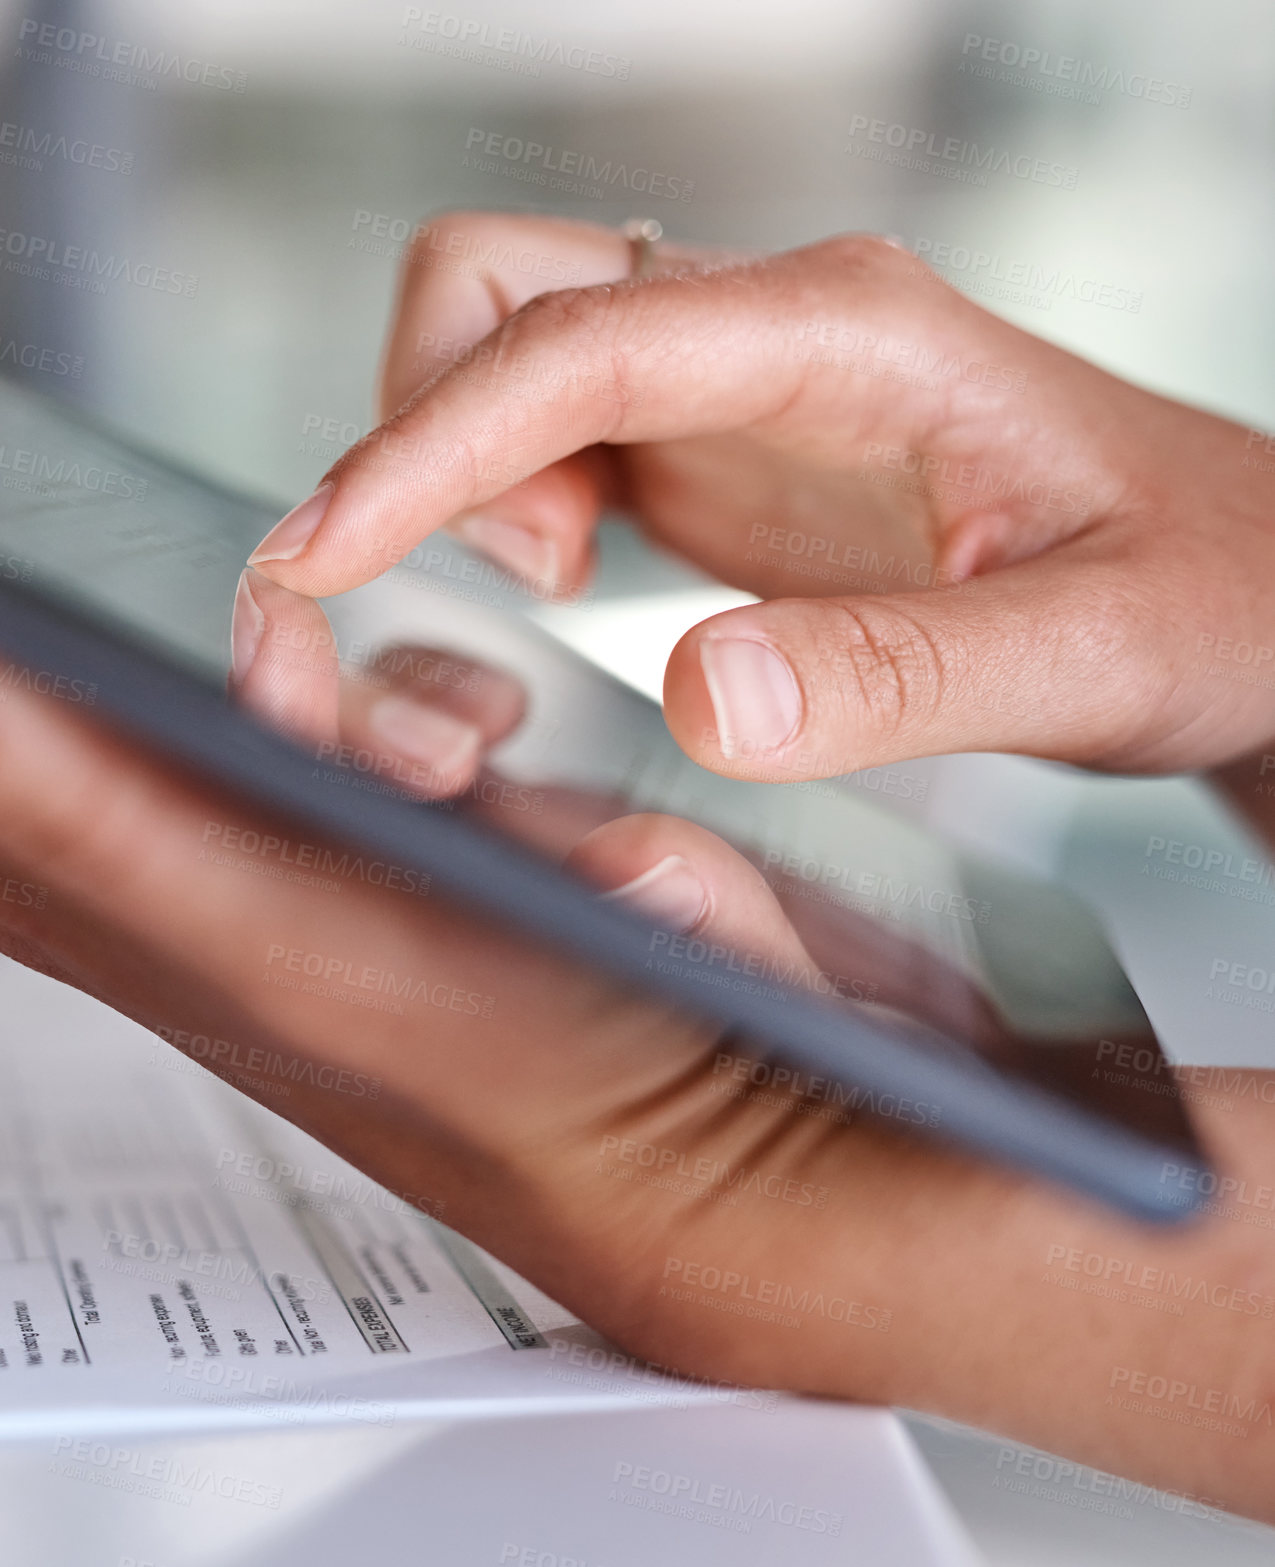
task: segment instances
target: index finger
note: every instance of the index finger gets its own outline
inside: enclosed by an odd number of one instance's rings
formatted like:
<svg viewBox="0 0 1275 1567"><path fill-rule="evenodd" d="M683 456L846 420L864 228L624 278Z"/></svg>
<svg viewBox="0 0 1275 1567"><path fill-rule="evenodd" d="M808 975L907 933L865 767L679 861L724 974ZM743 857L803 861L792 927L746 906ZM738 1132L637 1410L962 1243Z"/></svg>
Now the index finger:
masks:
<svg viewBox="0 0 1275 1567"><path fill-rule="evenodd" d="M933 423L946 393L906 392L876 380L822 374L796 347L802 324L834 308L839 319L872 321L877 330L906 320L935 334L968 331L948 291L907 283L909 260L890 243L868 236L847 236L769 260L538 295L480 341L466 365L452 365L418 390L400 411L338 460L316 492L278 524L252 557L252 564L282 585L313 596L340 593L373 579L459 512L479 506L520 480L588 446L682 439L767 423L784 414L811 385L835 386L835 450L843 453L856 435Z"/></svg>

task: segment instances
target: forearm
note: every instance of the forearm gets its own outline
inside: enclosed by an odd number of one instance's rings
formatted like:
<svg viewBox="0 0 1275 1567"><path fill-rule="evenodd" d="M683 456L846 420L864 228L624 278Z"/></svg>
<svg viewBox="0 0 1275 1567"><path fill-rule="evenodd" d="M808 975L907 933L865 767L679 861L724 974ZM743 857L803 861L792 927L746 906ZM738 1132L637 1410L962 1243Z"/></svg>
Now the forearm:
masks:
<svg viewBox="0 0 1275 1567"><path fill-rule="evenodd" d="M1053 1189L982 1169L945 1184L950 1205L939 1213L929 1181L911 1206L905 1254L892 1262L893 1325L877 1346L882 1361L875 1396L988 1428L1086 1464L1252 1515L1275 1518L1270 1482L1275 1450L1275 1076L1240 1072L1224 1074L1231 1090L1210 1094L1199 1127L1220 1168L1219 1188L1199 1220L1181 1229L1157 1230L1128 1224ZM840 1391L852 1378L843 1352Z"/></svg>
<svg viewBox="0 0 1275 1567"><path fill-rule="evenodd" d="M1268 1164L1265 1179L1250 1179L1243 1217L1207 1217L1194 1235L1162 1234L1119 1223L1041 1189L1032 1190L994 1226L981 1225L971 1213L970 1241L950 1247L942 1280L932 1279L910 1345L891 1364L890 1400L975 1424L1095 1467L1244 1513L1272 1518L1270 1475L1275 1465L1274 1269L1270 1234L1247 1221L1275 1216L1251 1204L1263 1183L1269 1201L1273 1178Z"/></svg>
<svg viewBox="0 0 1275 1567"><path fill-rule="evenodd" d="M809 1158L770 1150L769 1158L800 1177L789 1196L742 1201L729 1234L706 1222L669 1244L666 1225L654 1225L662 1252L645 1260L647 1311L608 1326L622 1341L665 1362L713 1377L916 1408L995 1431L1085 1464L1250 1515L1275 1518L1268 1477L1275 1466L1275 1094L1275 1075L1225 1073L1228 1087L1200 1111L1201 1131L1228 1186L1195 1223L1163 1230L1128 1223L1059 1191L862 1124L810 1137ZM720 1155L724 1166L765 1170L767 1156L734 1147ZM762 1207L787 1209L781 1226L763 1223ZM802 1200L803 1190L828 1194L821 1208ZM658 1312L659 1338L651 1344L647 1325Z"/></svg>

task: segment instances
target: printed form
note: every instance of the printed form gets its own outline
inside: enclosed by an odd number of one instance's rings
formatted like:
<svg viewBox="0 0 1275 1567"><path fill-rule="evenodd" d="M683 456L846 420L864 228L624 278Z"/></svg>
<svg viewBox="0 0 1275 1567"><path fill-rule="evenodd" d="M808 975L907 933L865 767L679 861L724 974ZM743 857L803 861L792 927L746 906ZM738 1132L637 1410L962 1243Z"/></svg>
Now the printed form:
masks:
<svg viewBox="0 0 1275 1567"><path fill-rule="evenodd" d="M278 1420L389 1420L406 1413L504 1412L529 1401L543 1408L774 1397L745 1390L708 1390L623 1358L524 1280L431 1216L414 1209L157 1038L76 993L6 962L3 968L6 1093L0 1107L0 1436L81 1424L172 1428Z"/></svg>

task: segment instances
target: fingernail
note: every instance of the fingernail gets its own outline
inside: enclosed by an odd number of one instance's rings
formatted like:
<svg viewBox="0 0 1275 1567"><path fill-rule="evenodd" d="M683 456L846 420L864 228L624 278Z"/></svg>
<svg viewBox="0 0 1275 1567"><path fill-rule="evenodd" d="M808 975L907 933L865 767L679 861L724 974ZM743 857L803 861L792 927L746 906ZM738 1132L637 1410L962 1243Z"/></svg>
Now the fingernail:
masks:
<svg viewBox="0 0 1275 1567"><path fill-rule="evenodd" d="M557 543L516 524L498 518L475 514L460 520L456 525L460 538L480 552L529 581L556 584L559 577L559 549Z"/></svg>
<svg viewBox="0 0 1275 1567"><path fill-rule="evenodd" d="M245 570L239 579L232 614L231 641L231 680L237 686L242 685L255 659L266 625L266 618L252 591L250 583L251 571Z"/></svg>
<svg viewBox="0 0 1275 1567"><path fill-rule="evenodd" d="M477 765L483 738L478 728L436 707L408 698L392 696L383 698L374 704L369 715L370 726L382 740L404 758L424 765L445 778L458 775Z"/></svg>
<svg viewBox="0 0 1275 1567"><path fill-rule="evenodd" d="M248 565L254 566L270 562L294 559L303 552L319 528L335 491L335 486L330 482L322 485L312 495L289 512L267 535L249 558Z"/></svg>
<svg viewBox="0 0 1275 1567"><path fill-rule="evenodd" d="M745 638L708 636L700 644L701 665L714 713L721 752L726 759L734 759L744 748L751 752L777 750L792 736L801 718L803 697L788 662L766 643Z"/></svg>
<svg viewBox="0 0 1275 1567"><path fill-rule="evenodd" d="M602 895L605 901L621 901L641 911L663 928L679 933L692 929L704 915L708 901L706 890L687 860L679 855L670 855L631 881Z"/></svg>

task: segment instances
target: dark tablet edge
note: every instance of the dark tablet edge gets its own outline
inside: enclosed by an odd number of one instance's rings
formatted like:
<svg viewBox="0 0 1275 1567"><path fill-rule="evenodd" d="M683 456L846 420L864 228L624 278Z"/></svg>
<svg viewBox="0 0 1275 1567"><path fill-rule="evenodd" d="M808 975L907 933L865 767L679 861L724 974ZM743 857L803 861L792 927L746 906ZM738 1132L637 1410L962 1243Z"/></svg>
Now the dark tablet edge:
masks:
<svg viewBox="0 0 1275 1567"><path fill-rule="evenodd" d="M996 1071L959 1043L948 1059L861 1015L835 1009L804 993L764 994L722 971L719 985L650 962L653 946L668 934L598 900L587 887L528 851L443 809L359 793L323 782L313 759L229 703L223 694L138 638L135 632L28 586L0 581L0 647L20 664L98 686L95 707L84 710L126 733L158 758L352 847L374 850L430 878L432 887L535 941L598 966L623 982L736 1032L745 1054L762 1044L785 1059L861 1090L939 1104L940 1123L915 1129L1057 1181L1142 1219L1164 1223L1187 1219L1205 1201L1199 1189L1209 1167L1197 1151L1153 1141L1116 1122Z"/></svg>

